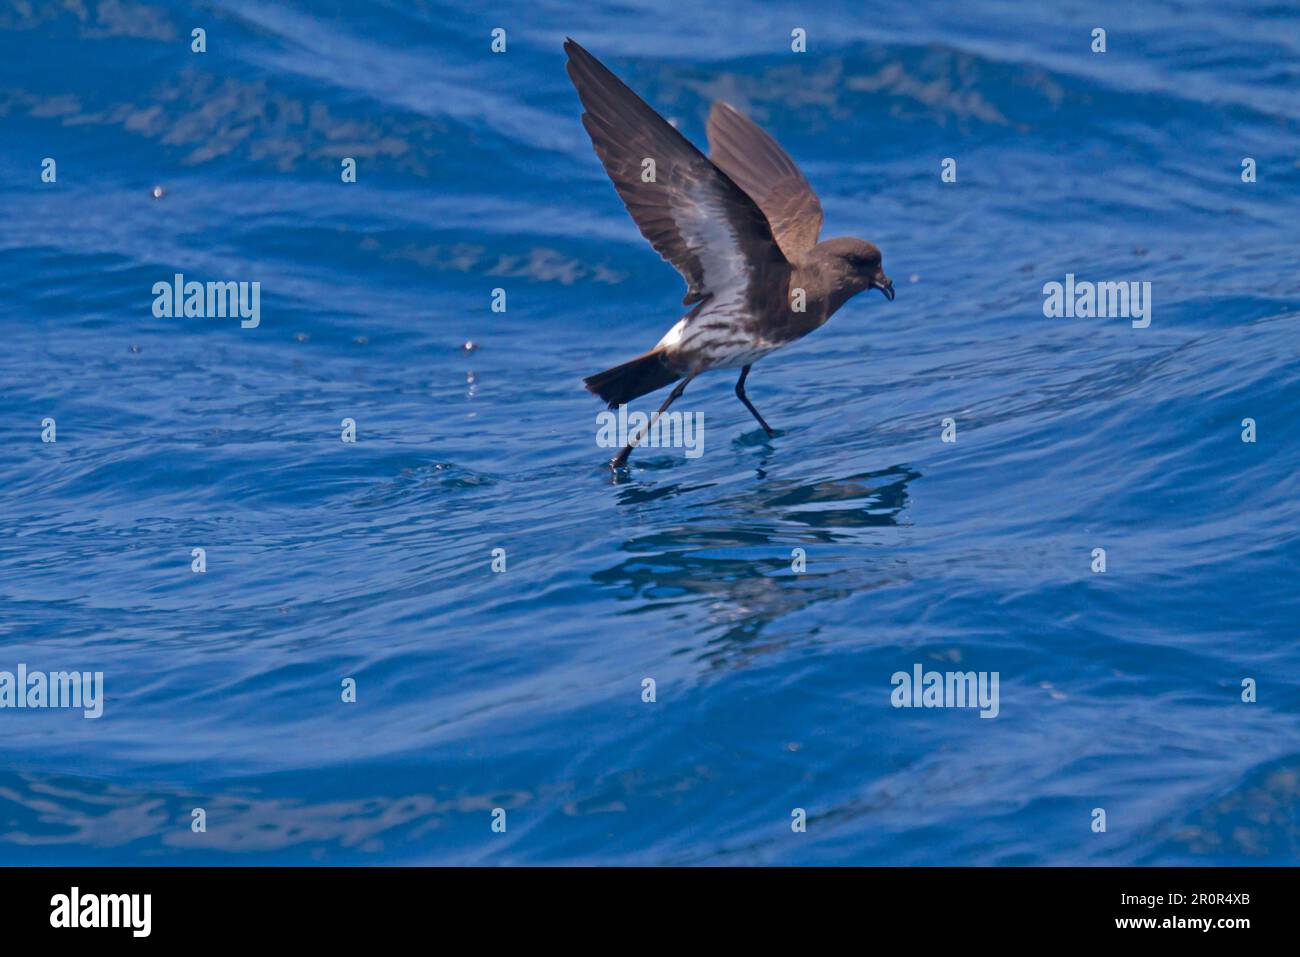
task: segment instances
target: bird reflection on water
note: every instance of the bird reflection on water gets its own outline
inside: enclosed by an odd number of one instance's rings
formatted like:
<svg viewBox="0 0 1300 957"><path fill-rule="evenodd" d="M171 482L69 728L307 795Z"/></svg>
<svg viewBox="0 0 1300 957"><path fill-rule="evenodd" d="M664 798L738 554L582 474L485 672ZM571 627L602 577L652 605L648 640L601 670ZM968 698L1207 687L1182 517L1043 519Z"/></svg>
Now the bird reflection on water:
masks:
<svg viewBox="0 0 1300 957"><path fill-rule="evenodd" d="M921 474L906 464L886 469L819 481L775 480L712 498L724 507L716 522L700 511L687 512L680 523L624 542L625 560L592 577L600 585L617 589L633 606L628 613L661 612L668 605L703 607L706 620L691 630L692 644L677 651L723 666L789 644L817 640L818 626L786 625L787 616L908 578L905 561L882 548L863 554L859 547L841 552L836 546L850 544L849 530L906 527L903 515L908 503L907 486ZM699 489L701 484L668 483L654 486L630 485L618 491L621 504L630 508ZM808 567L801 574L792 571L794 548L804 550ZM733 520L738 512L748 515L743 526Z"/></svg>

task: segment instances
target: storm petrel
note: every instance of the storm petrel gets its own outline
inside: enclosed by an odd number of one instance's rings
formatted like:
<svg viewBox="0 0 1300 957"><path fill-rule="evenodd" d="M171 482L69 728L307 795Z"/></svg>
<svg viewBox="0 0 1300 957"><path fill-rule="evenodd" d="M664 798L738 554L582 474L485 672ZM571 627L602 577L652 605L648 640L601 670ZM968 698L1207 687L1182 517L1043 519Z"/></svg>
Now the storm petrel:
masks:
<svg viewBox="0 0 1300 957"><path fill-rule="evenodd" d="M753 362L815 330L852 296L875 287L892 301L893 285L882 269L881 252L870 242L846 237L817 242L824 215L819 200L797 166L772 137L727 103L714 102L706 125L711 154L708 158L578 43L566 38L567 70L585 110L582 120L600 160L638 228L655 250L681 273L689 287L682 304L692 307L649 352L584 380L586 387L613 408L674 382L678 382L644 431L631 439L609 465L621 469L637 442L698 374L712 369L741 368L735 392L770 438L776 434L747 397L744 386Z"/></svg>

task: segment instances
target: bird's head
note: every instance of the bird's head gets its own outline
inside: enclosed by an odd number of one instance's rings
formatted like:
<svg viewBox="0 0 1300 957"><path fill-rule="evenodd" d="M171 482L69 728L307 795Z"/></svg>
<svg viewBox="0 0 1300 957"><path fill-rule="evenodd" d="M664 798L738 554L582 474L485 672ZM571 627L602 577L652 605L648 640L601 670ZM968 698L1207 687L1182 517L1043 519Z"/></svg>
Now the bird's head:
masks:
<svg viewBox="0 0 1300 957"><path fill-rule="evenodd" d="M880 250L870 242L848 237L826 240L819 245L825 248L835 266L835 270L844 292L851 296L868 289L879 289L887 299L892 301L895 296L892 282L884 272L882 266L882 256Z"/></svg>

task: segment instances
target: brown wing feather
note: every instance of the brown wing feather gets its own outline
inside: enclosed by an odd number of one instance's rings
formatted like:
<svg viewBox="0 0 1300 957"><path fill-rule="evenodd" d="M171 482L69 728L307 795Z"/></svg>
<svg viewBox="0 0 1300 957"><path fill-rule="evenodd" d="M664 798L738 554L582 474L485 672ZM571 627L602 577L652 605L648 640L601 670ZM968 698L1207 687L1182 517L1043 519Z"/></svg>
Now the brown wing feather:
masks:
<svg viewBox="0 0 1300 957"><path fill-rule="evenodd" d="M592 55L572 40L566 40L567 70L585 109L582 119L597 154L638 228L651 245L684 276L689 288L683 303L690 305L714 294L743 295L753 281L765 278L765 265L785 265L785 260L762 211L746 193ZM655 182L643 182L643 160L655 160Z"/></svg>
<svg viewBox="0 0 1300 957"><path fill-rule="evenodd" d="M798 167L771 136L727 103L719 101L712 106L707 126L711 160L752 198L764 213L787 259L794 260L816 245L823 218L820 202Z"/></svg>

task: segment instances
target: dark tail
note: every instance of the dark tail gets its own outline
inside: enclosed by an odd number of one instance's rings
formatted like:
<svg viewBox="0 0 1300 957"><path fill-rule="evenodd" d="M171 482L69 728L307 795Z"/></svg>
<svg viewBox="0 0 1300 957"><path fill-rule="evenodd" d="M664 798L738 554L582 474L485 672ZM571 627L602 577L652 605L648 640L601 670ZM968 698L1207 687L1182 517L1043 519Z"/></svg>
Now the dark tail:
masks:
<svg viewBox="0 0 1300 957"><path fill-rule="evenodd" d="M607 402L611 409L661 388L681 378L681 373L671 368L662 350L655 350L620 365L586 378L584 382L588 390Z"/></svg>

